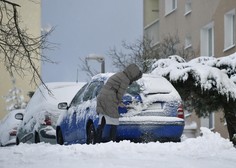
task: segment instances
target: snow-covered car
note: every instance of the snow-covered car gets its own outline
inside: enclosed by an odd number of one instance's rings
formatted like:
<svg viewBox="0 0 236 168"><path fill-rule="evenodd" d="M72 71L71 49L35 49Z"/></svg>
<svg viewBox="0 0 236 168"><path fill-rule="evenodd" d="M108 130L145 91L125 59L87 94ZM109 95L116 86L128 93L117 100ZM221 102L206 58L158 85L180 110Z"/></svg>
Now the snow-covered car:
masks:
<svg viewBox="0 0 236 168"><path fill-rule="evenodd" d="M23 115L25 110L23 109L17 109L10 111L0 122L0 146L4 146L15 145L16 143L16 135L18 127L22 121L23 120L18 119L17 116Z"/></svg>
<svg viewBox="0 0 236 168"><path fill-rule="evenodd" d="M33 96L30 100L25 110L25 114L22 117L23 122L20 125L16 137L16 143L18 144L22 142L25 143L32 143L47 142L52 144L56 143L56 129L55 131L57 121L60 114L63 110L59 110L57 106L59 102L65 102L70 103L73 98L78 91L85 83L65 82L53 82L51 83L46 83L47 89L42 85L37 89Z"/></svg>
<svg viewBox="0 0 236 168"><path fill-rule="evenodd" d="M126 93L123 97L123 103L127 106L123 107L119 107L120 119L119 117L120 124L117 129L117 141L124 140L129 140L138 142L145 141L147 142L152 141L179 141L183 132L184 126L184 115L180 96L176 90L169 81L162 77L145 74L141 79L129 86ZM69 109L63 113L58 120L56 131L57 139L57 144L92 143L96 142L96 132L98 125L98 116L96 112L96 98L100 90L111 75L113 73L108 73L104 74L100 74L93 77L91 81L84 86L75 96L70 104L64 103L59 103L58 107L62 109ZM103 141L107 141L109 138L109 125L106 125L102 137Z"/></svg>

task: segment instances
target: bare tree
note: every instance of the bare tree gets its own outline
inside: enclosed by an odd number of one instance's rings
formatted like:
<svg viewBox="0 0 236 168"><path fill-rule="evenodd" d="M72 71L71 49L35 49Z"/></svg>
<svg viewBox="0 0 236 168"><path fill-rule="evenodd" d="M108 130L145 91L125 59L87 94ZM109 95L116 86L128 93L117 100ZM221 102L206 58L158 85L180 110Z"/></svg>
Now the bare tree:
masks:
<svg viewBox="0 0 236 168"><path fill-rule="evenodd" d="M89 64L88 65L88 60L85 58L87 57L83 58L79 58L79 59L82 63L80 67L82 71L85 71L87 75L91 77L99 73L98 71L93 70Z"/></svg>
<svg viewBox="0 0 236 168"><path fill-rule="evenodd" d="M175 55L179 55L185 59L187 60L192 58L195 57L195 53L193 49L189 48L190 49L185 49L181 44L178 36L177 35L171 36L173 35L167 35L167 36L163 38L163 40L156 45L154 46L152 45L152 41L145 37L141 40L137 40L134 44L128 44L125 42L122 43L122 47L124 48L126 52L120 51L118 51L115 47L111 49L110 48L109 55L112 57L113 61L113 65L117 67L119 69L124 69L127 65L131 63L135 63L140 66L143 70L143 72L148 72L150 69L154 60L157 60L161 58L167 58L168 56Z"/></svg>
<svg viewBox="0 0 236 168"><path fill-rule="evenodd" d="M139 40L140 39L136 40L133 44L128 44L127 42L123 41L122 44L123 49L124 47L125 52L121 50L122 51L118 51L116 48L116 47L110 49L108 53L112 58L114 66L119 69L124 69L127 65L131 63L135 63L145 72L147 72L149 70L151 61L152 60L158 55L156 48L152 47L151 44L151 40L147 39L149 38L144 37L143 39Z"/></svg>
<svg viewBox="0 0 236 168"><path fill-rule="evenodd" d="M156 50L158 50L158 54L157 58L167 58L169 56L174 55L178 55L185 59L186 61L190 60L195 57L195 52L191 47L187 48L185 48L182 44L181 46L181 42L177 34L174 35L168 34L163 39L158 45L157 43Z"/></svg>
<svg viewBox="0 0 236 168"><path fill-rule="evenodd" d="M43 32L40 37L35 37L27 33L27 29L23 29L20 25L21 21L18 12L18 8L20 8L20 5L11 2L7 0L0 0L0 62L4 64L8 72L12 75L16 73L22 77L28 72L32 74L32 77L30 83L34 83L38 86L38 80L45 85L40 74L40 70L36 63L43 61L43 62L47 62L54 63L48 57L44 56L41 51L44 49L52 49L53 45L47 41L47 38L53 30L52 28L49 32Z"/></svg>
<svg viewBox="0 0 236 168"><path fill-rule="evenodd" d="M114 47L110 49L109 48L108 55L112 57L113 65L120 70L122 70L128 65L132 63L133 63L137 64L141 69L142 67L143 72L149 72L151 69L152 63L161 58L166 58L171 55L178 55L187 60L191 59L191 58L195 57L195 53L193 49L190 48L188 49L181 45L179 38L177 35L167 35L167 36L163 38L163 40L156 45L154 47L152 41L146 37L144 37L141 39L136 40L135 42L130 44L124 41L122 42L122 46L123 50L117 51L119 50L115 47ZM86 60L79 59L82 61L82 68L80 68L88 74L91 75L91 68L88 64Z"/></svg>

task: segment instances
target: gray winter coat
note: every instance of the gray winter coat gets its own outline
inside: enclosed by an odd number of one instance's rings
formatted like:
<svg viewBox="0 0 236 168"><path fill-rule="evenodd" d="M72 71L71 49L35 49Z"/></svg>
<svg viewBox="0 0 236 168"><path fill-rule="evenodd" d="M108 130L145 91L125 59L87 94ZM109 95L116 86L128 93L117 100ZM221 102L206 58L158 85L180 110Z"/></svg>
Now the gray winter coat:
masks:
<svg viewBox="0 0 236 168"><path fill-rule="evenodd" d="M137 80L141 78L142 77L142 73L139 69L137 65L133 64L132 64L127 67L126 67L124 71L120 72L117 73L111 76L101 90L97 98L97 108L96 110L98 114L101 114L106 115L113 118L119 118L118 107L122 100L122 98L127 88L132 82Z"/></svg>

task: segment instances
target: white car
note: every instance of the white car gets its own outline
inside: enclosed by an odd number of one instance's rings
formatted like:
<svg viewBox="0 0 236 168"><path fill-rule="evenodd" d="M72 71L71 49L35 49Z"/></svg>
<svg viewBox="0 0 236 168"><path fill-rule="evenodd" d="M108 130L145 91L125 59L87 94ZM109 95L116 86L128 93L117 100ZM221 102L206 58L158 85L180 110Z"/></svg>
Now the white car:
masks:
<svg viewBox="0 0 236 168"><path fill-rule="evenodd" d="M26 108L24 117L22 116L23 121L19 127L18 132L16 138L16 144L23 143L32 143L47 142L52 144L56 143L56 131L55 129L58 118L60 114L63 110L58 110L58 102L65 102L70 103L72 99L78 91L85 83L65 82L55 82L53 83L46 83L46 84L50 92L42 85L38 88L29 102Z"/></svg>
<svg viewBox="0 0 236 168"><path fill-rule="evenodd" d="M22 121L22 120L17 119L17 116L22 115L23 115L25 110L23 109L17 109L9 112L0 122L0 146L4 146L15 145L16 143L16 136L18 127Z"/></svg>

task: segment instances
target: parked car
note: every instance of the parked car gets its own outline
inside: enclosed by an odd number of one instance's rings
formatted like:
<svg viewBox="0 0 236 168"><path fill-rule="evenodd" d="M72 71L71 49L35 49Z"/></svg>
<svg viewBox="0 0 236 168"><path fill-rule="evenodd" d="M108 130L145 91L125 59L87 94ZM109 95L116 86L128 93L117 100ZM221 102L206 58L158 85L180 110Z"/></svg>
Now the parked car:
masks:
<svg viewBox="0 0 236 168"><path fill-rule="evenodd" d="M56 143L56 129L55 131L57 121L60 114L63 110L59 110L57 106L59 102L65 102L70 103L73 98L78 91L85 83L63 82L56 82L52 83L45 83L48 89L41 85L36 91L33 96L30 100L26 108L24 117L20 118L23 120L18 129L18 132L16 136L16 144L23 143L32 143L47 142L52 144Z"/></svg>
<svg viewBox="0 0 236 168"><path fill-rule="evenodd" d="M123 103L127 106L123 107L119 107L120 119L119 117L120 124L117 129L117 141L124 140L129 140L137 142L162 141L179 141L183 132L184 126L184 115L180 96L176 90L169 81L162 77L144 74L142 78L130 85L126 93L123 97ZM59 103L58 107L61 109L68 109L67 111L63 112L58 121L56 132L58 144L93 143L96 141L96 130L98 126L98 120L99 118L96 112L96 98L100 90L111 75L113 73L108 73L104 74L95 75L90 82L83 86L74 97L71 104L63 103ZM109 125L106 125L102 136L103 141L107 141L109 136Z"/></svg>
<svg viewBox="0 0 236 168"><path fill-rule="evenodd" d="M22 121L23 120L18 119L18 116L23 115L25 110L23 109L17 109L10 111L0 122L0 146L4 146L15 145L16 143L16 135L18 127Z"/></svg>

